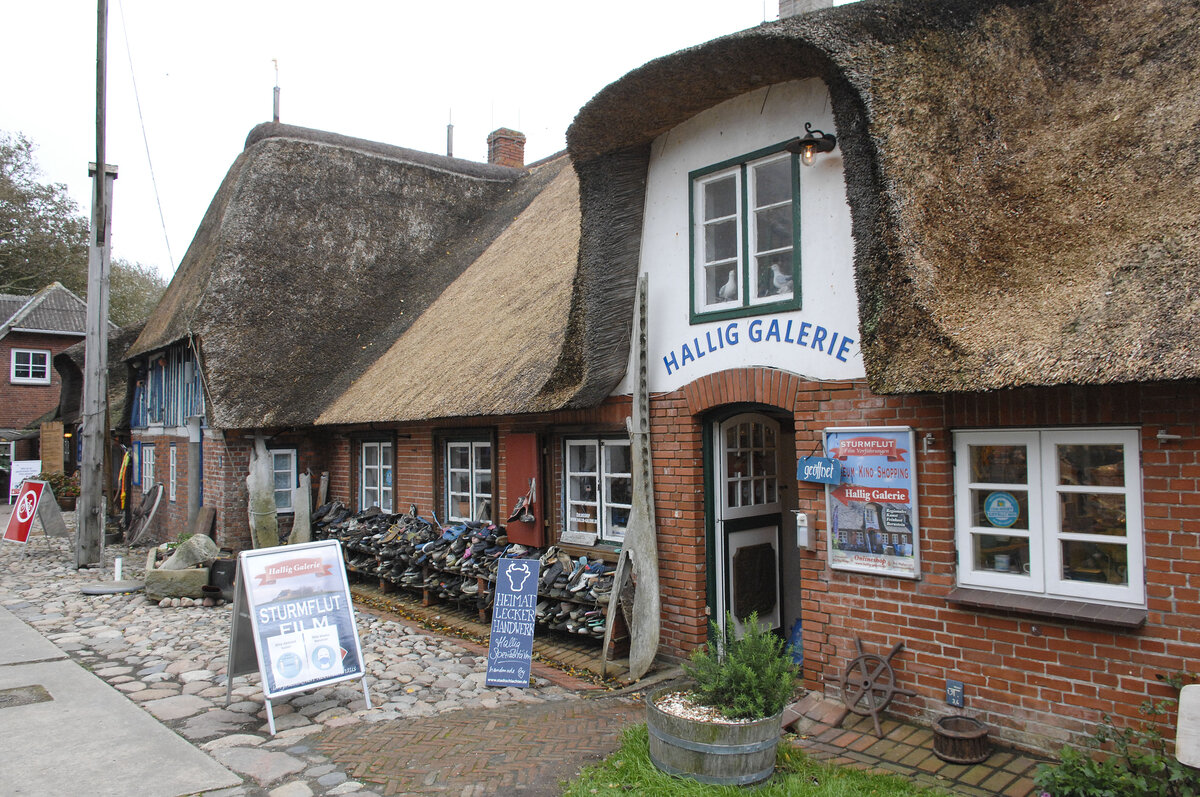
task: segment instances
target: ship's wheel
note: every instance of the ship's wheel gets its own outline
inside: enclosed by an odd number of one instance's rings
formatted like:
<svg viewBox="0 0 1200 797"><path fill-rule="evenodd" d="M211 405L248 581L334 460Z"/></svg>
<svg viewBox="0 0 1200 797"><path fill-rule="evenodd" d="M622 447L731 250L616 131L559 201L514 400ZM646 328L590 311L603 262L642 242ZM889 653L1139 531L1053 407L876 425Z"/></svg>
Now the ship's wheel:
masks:
<svg viewBox="0 0 1200 797"><path fill-rule="evenodd" d="M846 708L855 714L872 717L877 736L882 736L879 714L884 711L896 695L914 696L915 692L898 686L890 660L904 648L904 642L897 642L885 657L864 652L860 638L856 637L855 642L858 656L851 659L839 683Z"/></svg>

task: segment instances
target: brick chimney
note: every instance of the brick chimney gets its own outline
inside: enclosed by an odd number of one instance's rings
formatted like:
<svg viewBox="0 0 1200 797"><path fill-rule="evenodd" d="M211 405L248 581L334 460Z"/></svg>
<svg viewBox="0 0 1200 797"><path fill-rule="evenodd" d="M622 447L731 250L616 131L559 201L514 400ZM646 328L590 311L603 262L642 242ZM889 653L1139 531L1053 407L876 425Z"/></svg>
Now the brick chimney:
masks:
<svg viewBox="0 0 1200 797"><path fill-rule="evenodd" d="M524 168L524 152L526 137L520 132L506 128L501 128L492 132L487 138L488 148L488 163L509 167Z"/></svg>

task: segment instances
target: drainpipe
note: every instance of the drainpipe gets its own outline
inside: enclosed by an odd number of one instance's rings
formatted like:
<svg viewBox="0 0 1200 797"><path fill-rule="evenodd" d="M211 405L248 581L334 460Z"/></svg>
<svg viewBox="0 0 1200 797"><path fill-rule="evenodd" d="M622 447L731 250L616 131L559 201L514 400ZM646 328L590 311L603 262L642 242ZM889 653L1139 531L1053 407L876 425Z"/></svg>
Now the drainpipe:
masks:
<svg viewBox="0 0 1200 797"><path fill-rule="evenodd" d="M187 517L187 526L189 530L193 527L201 505L202 480L201 467L201 416L187 416L186 425L188 433L188 452L187 456L188 480Z"/></svg>

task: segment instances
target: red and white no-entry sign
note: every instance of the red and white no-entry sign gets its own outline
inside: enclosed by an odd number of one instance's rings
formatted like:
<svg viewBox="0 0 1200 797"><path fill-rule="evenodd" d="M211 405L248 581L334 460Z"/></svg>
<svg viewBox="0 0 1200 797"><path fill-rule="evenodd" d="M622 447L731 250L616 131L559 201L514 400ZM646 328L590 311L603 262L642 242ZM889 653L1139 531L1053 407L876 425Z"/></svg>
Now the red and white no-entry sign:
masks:
<svg viewBox="0 0 1200 797"><path fill-rule="evenodd" d="M26 543L30 533L33 520L37 515L37 511L46 482L26 480L22 486L4 535L3 540Z"/></svg>

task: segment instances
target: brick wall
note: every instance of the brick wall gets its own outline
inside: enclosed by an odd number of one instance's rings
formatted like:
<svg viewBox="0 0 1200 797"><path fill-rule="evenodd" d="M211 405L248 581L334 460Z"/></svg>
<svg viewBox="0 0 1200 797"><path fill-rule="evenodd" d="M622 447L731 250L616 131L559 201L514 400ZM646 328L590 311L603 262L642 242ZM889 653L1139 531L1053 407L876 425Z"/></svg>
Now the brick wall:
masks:
<svg viewBox="0 0 1200 797"><path fill-rule="evenodd" d="M757 406L794 421L796 457L808 455L821 445L823 429L833 426L912 426L919 441L932 432L933 445L916 453L921 579L911 580L831 570L827 565L825 490L818 485L790 482L797 508L815 515L816 551L800 553L799 583L785 585L802 596L806 686L824 691L827 676L841 676L860 636L866 651L883 654L900 640L906 647L893 661L899 683L918 694L892 703L892 710L924 721L952 711L944 702L945 681L950 678L966 683L967 711L991 726L999 740L1036 749L1054 749L1061 741L1076 740L1109 711L1126 723L1137 719L1137 706L1150 695L1166 695L1155 674L1200 668L1200 390L1196 384L1024 389L974 395L874 396L863 382L821 383L772 369L756 368L712 374L672 393L651 397L651 420L662 601L661 655L680 658L707 638L707 574L704 439L711 411L736 405ZM1136 631L1002 612L967 609L946 599L956 584L951 432L956 429L1020 426L1036 427L1112 424L1141 427L1148 621ZM372 437L396 434L395 502L397 510L442 508L439 439L458 430L487 430L498 442L494 460L495 517L505 519L520 489L504 482L505 441L511 433L536 431L541 435L546 483L538 492L547 505L548 539L553 541L562 528L562 438L622 430L630 400L620 397L593 409L514 418L466 419L454 424L406 424ZM235 437L228 446L206 442L206 505L220 500L219 523L230 541L246 546L244 479L249 442ZM328 466L332 497L356 508L359 436L319 432L301 446L301 468L310 457ZM1179 441L1158 441L1159 429L1182 436Z"/></svg>
<svg viewBox="0 0 1200 797"><path fill-rule="evenodd" d="M893 660L900 683L919 692L915 698L897 700L892 709L924 720L952 711L943 701L947 678L966 682L968 711L996 729L998 738L1023 746L1050 750L1089 731L1104 711L1132 723L1142 700L1167 694L1155 674L1200 668L1200 437L1200 392L1194 384L1008 390L983 395L873 396L863 383L815 383L766 368L716 374L654 401L655 468L664 602L664 647L674 654L704 639L705 560L694 540L704 540L701 423L704 411L738 401L788 408L795 416L797 456L806 455L821 443L821 431L828 426L867 425L909 426L935 435L933 449L917 456L922 579L915 581L830 570L826 565L825 492L817 485L799 484L798 506L817 515L818 551L803 554L805 681L810 688L825 689L825 676L840 675L853 655L856 634L868 652L886 653L895 642L904 641L907 649ZM1149 621L1136 631L1001 612L968 610L948 603L945 597L955 585L956 553L954 535L951 429L972 427L1102 425L1141 425ZM1155 437L1160 428L1183 437L1164 444Z"/></svg>
<svg viewBox="0 0 1200 797"><path fill-rule="evenodd" d="M3 370L3 377L0 381L0 428L25 428L30 423L56 408L60 400L61 380L53 365L53 357L73 345L83 340L83 336L50 335L19 332L11 332L0 341L0 366ZM50 354L49 373L51 380L49 385L12 384L11 379L12 349L48 350Z"/></svg>

